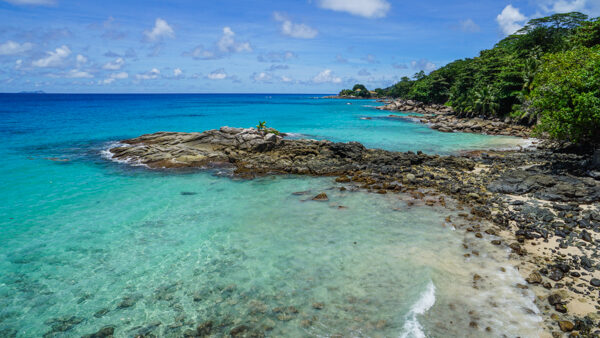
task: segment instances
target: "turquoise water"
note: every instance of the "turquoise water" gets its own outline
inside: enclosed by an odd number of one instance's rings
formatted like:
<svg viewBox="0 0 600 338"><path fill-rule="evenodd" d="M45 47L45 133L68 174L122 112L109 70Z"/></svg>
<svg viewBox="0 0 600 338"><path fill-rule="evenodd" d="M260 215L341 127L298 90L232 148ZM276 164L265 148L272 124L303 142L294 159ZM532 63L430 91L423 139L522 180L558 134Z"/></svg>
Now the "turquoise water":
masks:
<svg viewBox="0 0 600 338"><path fill-rule="evenodd" d="M280 130L317 138L345 141L356 140L366 144L395 150L423 150L440 153L514 144L514 139L465 134L442 134L416 124L383 119L361 120L366 116L375 117L388 115L371 107L376 102L314 99L312 95L0 95L0 153L4 161L0 171L0 216L0 336L36 337L43 336L71 337L91 333L107 325L115 326L116 337L130 337L141 333L164 337L179 337L202 322L212 321L214 336L227 335L232 328L246 324L252 331L275 337L327 336L386 337L392 336L421 337L515 335L536 336L540 322L530 294L513 286L522 280L504 259L507 253L456 231L443 220L453 212L440 208L407 205L407 196L341 192L331 178L269 177L248 181L233 179L225 172L179 172L151 171L111 162L100 155L111 141L161 130L198 131L223 125L253 127L259 119ZM464 243L483 252L479 257L465 258ZM330 202L313 202L309 198L323 191L329 195ZM472 288L473 273L485 276L477 291ZM478 329L468 327L473 320L478 321Z"/></svg>

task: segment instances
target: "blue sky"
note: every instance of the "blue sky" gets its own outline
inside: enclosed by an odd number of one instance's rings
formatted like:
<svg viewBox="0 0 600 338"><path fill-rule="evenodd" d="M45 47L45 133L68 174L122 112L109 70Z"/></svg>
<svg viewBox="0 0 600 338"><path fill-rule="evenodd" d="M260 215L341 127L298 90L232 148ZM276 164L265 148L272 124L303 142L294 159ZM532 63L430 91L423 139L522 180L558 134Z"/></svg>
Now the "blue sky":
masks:
<svg viewBox="0 0 600 338"><path fill-rule="evenodd" d="M593 16L600 16L600 0L489 0L467 1L428 0L414 1L392 0L304 0L286 1L243 0L97 1L47 0L0 0L0 92L33 91L87 93L142 93L147 92L170 93L231 93L235 92L266 93L334 93L359 81L371 88L389 86L403 76L410 76L421 70L430 71L456 59L476 56L480 50L492 47L498 40L520 28L528 19L558 12L577 10Z"/></svg>

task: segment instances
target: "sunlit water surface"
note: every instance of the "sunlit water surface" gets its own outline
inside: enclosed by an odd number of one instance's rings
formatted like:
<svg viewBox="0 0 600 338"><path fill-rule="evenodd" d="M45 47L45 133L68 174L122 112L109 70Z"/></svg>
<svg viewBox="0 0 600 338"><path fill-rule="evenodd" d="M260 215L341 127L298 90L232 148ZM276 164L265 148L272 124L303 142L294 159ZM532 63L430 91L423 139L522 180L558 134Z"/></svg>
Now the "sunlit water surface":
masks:
<svg viewBox="0 0 600 338"><path fill-rule="evenodd" d="M4 160L0 172L0 323L0 336L36 337L41 336L73 337L94 332L105 326L115 326L118 338L143 334L177 338L201 323L213 321L213 335L228 335L231 329L245 324L251 332L272 336L438 337L457 336L537 336L540 321L531 294L514 286L523 279L505 262L506 251L471 239L445 222L445 218L455 212L440 208L408 206L401 195L379 195L341 190L330 178L268 177L248 181L235 179L218 172L162 172L130 167L106 160L100 153L112 141L154 131L199 131L224 125L249 127L264 119L273 127L307 137L340 141L359 141L371 147L445 154L467 149L514 146L516 139L467 134L443 134L409 122L385 119L386 113L372 109L376 102L314 99L315 95L42 95L0 95L0 154ZM464 241L482 253L465 259ZM309 199L320 192L327 192L330 202L316 202ZM473 274L482 275L477 289L473 289Z"/></svg>

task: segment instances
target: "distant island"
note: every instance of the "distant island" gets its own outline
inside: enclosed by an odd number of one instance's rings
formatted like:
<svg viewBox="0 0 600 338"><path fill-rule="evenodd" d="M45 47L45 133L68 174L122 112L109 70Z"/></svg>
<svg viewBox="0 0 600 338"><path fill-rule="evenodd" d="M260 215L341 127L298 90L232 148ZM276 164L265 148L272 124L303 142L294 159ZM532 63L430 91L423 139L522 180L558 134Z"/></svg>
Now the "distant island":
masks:
<svg viewBox="0 0 600 338"><path fill-rule="evenodd" d="M47 93L41 90L36 90L38 91L23 91L17 93L19 94L45 94Z"/></svg>

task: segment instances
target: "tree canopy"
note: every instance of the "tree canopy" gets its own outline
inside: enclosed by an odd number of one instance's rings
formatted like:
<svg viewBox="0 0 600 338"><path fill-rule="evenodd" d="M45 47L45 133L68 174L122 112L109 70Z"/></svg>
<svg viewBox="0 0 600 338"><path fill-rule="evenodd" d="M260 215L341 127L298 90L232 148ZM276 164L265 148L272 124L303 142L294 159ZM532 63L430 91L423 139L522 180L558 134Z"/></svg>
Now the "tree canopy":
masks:
<svg viewBox="0 0 600 338"><path fill-rule="evenodd" d="M387 96L421 101L427 103L448 104L461 114L468 116L508 117L525 124L537 124L536 131L553 137L578 142L599 142L598 138L600 123L600 56L600 18L589 19L583 13L571 12L531 20L519 31L499 41L492 49L481 51L478 57L454 61L428 74L419 71L412 79L404 77L394 85L383 90Z"/></svg>

